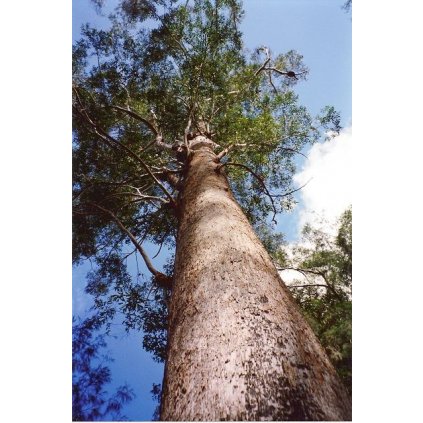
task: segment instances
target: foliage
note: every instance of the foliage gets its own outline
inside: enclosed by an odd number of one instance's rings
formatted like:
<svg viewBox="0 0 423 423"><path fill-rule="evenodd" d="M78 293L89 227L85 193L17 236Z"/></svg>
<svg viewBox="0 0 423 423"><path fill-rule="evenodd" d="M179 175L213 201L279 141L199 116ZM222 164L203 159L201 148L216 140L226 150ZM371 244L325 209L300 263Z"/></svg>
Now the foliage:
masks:
<svg viewBox="0 0 423 423"><path fill-rule="evenodd" d="M341 129L340 122L341 120L339 112L337 112L333 106L326 106L322 111L322 115L319 119L322 126L326 131L326 140L328 140L339 134Z"/></svg>
<svg viewBox="0 0 423 423"><path fill-rule="evenodd" d="M161 384L157 384L153 383L153 387L151 391L152 396L154 400L158 403L154 412L152 420L155 421L159 421L160 419L160 407L161 401L162 389Z"/></svg>
<svg viewBox="0 0 423 423"><path fill-rule="evenodd" d="M347 0L342 7L346 12L350 12L352 9L352 0Z"/></svg>
<svg viewBox="0 0 423 423"><path fill-rule="evenodd" d="M282 257L283 252L281 251L281 247L285 242L284 235L271 230L271 228L267 225L261 224L254 227L255 231L263 245L269 254L275 259L280 261Z"/></svg>
<svg viewBox="0 0 423 423"><path fill-rule="evenodd" d="M156 286L151 278L146 278L139 270L134 278L129 275L125 261L117 254L110 254L105 263L102 257L98 258L98 267L89 272L87 276L87 285L85 291L94 297L94 303L93 310L96 314L91 319L91 324L98 328L104 327L105 333L109 335L112 322L122 324L126 331L135 330L143 333L143 348L153 354L153 359L162 363L166 357L168 302L170 291L167 287ZM164 272L170 274L174 256L170 256ZM119 320L115 319L119 315L124 316Z"/></svg>
<svg viewBox="0 0 423 423"><path fill-rule="evenodd" d="M187 161L186 144L189 138L201 133L212 139L218 147L235 196L255 228L264 235L263 228L276 214L293 207L292 176L295 171L296 159L304 147L317 141L328 127L339 130L339 115L331 108L326 108L321 116L313 118L299 102L294 90L296 83L305 80L308 72L301 55L291 50L283 54L274 54L267 46L260 46L250 55L244 50L239 24L244 13L238 0L196 0L184 2L169 0L123 0L112 17L109 30L98 30L86 24L82 29L82 37L73 47L73 259L76 264L88 258L93 262L93 269L88 276L87 292L93 296L98 322L107 326L119 311L124 314L124 327L144 331L144 346L158 360L165 360L167 307L173 268L171 258L164 270L155 269L143 247L147 242L171 252L175 250L178 218L178 195L183 187ZM125 264L130 255L141 256L152 274L152 278L131 278ZM103 0L95 0L96 7L102 8Z"/></svg>
<svg viewBox="0 0 423 423"><path fill-rule="evenodd" d="M304 277L289 284L290 290L302 309L304 314L324 347L347 388L351 393L352 363L352 302L351 298L352 290L352 209L348 208L339 219L339 226L336 237L331 235L325 231L306 225L303 231L302 246L296 248L289 259L290 254L285 252L282 268L295 269Z"/></svg>
<svg viewBox="0 0 423 423"><path fill-rule="evenodd" d="M107 391L104 390L105 385L111 382L111 375L109 367L103 364L112 361L109 357L100 352L107 346L103 335L94 336L95 328L94 322L90 319L81 322L77 322L75 318L73 321L73 337L72 341L73 353L72 368L73 372L72 399L72 417L73 421L96 421L108 419L117 420L128 420L121 413L124 404L130 401L134 398L134 392L126 385L120 386L113 395L109 396Z"/></svg>

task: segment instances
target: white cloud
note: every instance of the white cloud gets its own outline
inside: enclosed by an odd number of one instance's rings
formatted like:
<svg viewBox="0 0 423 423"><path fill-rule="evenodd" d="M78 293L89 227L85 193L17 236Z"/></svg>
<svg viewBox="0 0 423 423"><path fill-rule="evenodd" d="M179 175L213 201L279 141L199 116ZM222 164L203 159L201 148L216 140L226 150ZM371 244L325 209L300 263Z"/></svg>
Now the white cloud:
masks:
<svg viewBox="0 0 423 423"><path fill-rule="evenodd" d="M299 191L301 205L299 211L298 236L305 223L309 223L315 227L320 227L319 222L323 218L334 224L336 220L352 202L352 135L351 126L343 130L340 134L331 140L320 144L313 145L308 154L308 158L305 162L301 171L294 176L294 182L299 186L309 183Z"/></svg>

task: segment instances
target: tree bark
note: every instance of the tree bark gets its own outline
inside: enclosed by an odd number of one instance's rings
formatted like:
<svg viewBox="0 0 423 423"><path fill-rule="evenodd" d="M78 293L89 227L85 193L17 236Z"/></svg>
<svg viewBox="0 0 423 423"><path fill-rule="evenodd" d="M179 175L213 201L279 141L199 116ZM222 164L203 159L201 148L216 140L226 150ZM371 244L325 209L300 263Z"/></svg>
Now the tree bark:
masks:
<svg viewBox="0 0 423 423"><path fill-rule="evenodd" d="M179 203L180 210L173 290L170 303L168 351L162 394L161 421L274 420L351 420L351 403L347 393L314 333L305 321L268 255L233 196L223 170L216 172L216 155L206 142L192 143L193 151Z"/></svg>

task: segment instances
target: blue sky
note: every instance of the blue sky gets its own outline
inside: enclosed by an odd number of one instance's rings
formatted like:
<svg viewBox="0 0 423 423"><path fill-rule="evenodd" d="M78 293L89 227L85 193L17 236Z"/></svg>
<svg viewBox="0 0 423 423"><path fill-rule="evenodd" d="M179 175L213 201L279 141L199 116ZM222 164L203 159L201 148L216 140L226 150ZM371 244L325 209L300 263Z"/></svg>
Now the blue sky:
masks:
<svg viewBox="0 0 423 423"><path fill-rule="evenodd" d="M310 69L310 75L307 81L300 84L297 90L301 101L313 114L317 114L324 105L333 105L341 114L343 126L348 126L351 121L351 17L341 9L344 0L244 0L245 17L241 27L244 34L245 47L250 50L262 45L267 45L276 53L294 49L303 55L305 63ZM119 385L127 381L136 392L137 396L125 409L125 413L133 420L150 420L155 406L149 392L153 383L161 383L163 367L152 361L148 354L141 350L141 334L132 334L127 338L119 328L116 333L118 339L109 339L109 350L115 361L112 366L114 384ZM73 39L77 39L81 23L88 22L97 25L105 25L107 20L98 16L89 1L73 0ZM81 314L89 303L83 294L84 275L89 265L74 270L73 279L73 309ZM278 229L286 234L288 240L293 241L298 237L298 227L301 205L296 212L278 218ZM297 198L301 202L301 194Z"/></svg>

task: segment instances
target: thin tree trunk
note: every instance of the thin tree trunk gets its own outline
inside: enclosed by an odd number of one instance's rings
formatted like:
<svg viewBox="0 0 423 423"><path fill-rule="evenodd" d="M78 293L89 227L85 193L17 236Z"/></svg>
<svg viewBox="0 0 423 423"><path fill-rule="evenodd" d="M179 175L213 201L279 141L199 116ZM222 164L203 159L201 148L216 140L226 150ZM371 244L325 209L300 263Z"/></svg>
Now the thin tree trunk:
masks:
<svg viewBox="0 0 423 423"><path fill-rule="evenodd" d="M161 419L177 421L260 420L351 420L351 406L349 397L316 337L302 316L269 257L234 198L224 174L215 171L217 165L213 150L199 143L190 163L184 188L180 198L180 218L175 266L174 283L170 306L168 352L162 398Z"/></svg>

